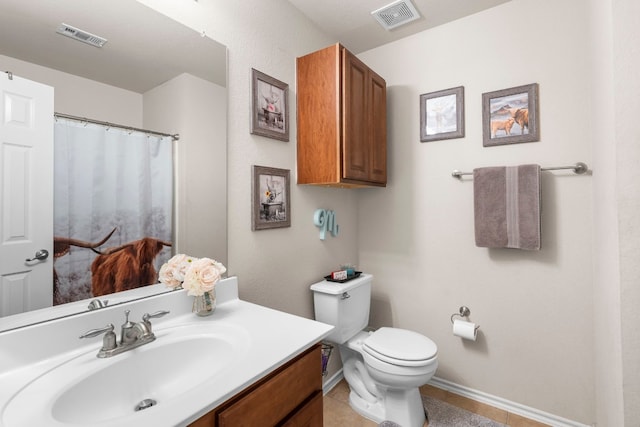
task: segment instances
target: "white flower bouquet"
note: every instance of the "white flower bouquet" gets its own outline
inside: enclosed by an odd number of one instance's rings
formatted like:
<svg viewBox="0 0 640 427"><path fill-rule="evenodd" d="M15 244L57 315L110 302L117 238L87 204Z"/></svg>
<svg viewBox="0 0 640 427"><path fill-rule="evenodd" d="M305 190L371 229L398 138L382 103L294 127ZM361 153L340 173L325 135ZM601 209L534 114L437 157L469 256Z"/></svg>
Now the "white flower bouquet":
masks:
<svg viewBox="0 0 640 427"><path fill-rule="evenodd" d="M221 263L215 260L208 258L196 258L183 254L177 254L167 261L161 268L159 274L159 281L168 287L175 288L182 287L188 291L188 295L195 296L201 296L208 292L213 291L217 282L221 279L222 274L226 272L226 267Z"/></svg>

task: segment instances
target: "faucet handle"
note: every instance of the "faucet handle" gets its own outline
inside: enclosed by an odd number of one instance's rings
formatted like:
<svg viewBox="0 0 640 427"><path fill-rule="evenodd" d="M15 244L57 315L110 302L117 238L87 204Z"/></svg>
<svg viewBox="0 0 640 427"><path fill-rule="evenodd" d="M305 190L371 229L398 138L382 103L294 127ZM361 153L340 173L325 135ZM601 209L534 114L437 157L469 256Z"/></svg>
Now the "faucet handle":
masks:
<svg viewBox="0 0 640 427"><path fill-rule="evenodd" d="M143 322L148 323L150 319L155 318L159 318L164 316L170 313L170 311L166 310L162 310L152 314L146 313L144 314L142 318Z"/></svg>
<svg viewBox="0 0 640 427"><path fill-rule="evenodd" d="M94 329L88 331L83 334L79 337L81 339L86 338L90 338L98 336L104 333L114 332L114 325L110 323L106 326L102 328Z"/></svg>
<svg viewBox="0 0 640 427"><path fill-rule="evenodd" d="M170 313L170 311L166 310L162 310L151 314L147 313L143 314L142 320L145 325L147 328L149 334L152 334L152 326L150 320L150 319L155 318L159 318L164 316Z"/></svg>
<svg viewBox="0 0 640 427"><path fill-rule="evenodd" d="M102 301L98 299L93 299L88 305L88 310L94 310L100 308L106 307L108 304L108 300L104 300Z"/></svg>
<svg viewBox="0 0 640 427"><path fill-rule="evenodd" d="M94 329L88 331L83 334L79 337L80 339L87 338L95 337L104 334L103 345L101 351L111 350L116 348L117 345L116 340L117 342L116 336L114 332L114 325L110 323L106 326L102 328Z"/></svg>

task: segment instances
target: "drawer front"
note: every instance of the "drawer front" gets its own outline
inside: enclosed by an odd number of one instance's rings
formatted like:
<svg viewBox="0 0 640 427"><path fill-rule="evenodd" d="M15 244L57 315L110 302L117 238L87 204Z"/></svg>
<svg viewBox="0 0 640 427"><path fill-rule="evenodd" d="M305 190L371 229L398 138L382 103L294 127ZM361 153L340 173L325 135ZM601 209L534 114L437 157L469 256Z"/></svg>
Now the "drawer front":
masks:
<svg viewBox="0 0 640 427"><path fill-rule="evenodd" d="M317 391L309 401L282 424L282 427L323 427L323 400L322 391Z"/></svg>
<svg viewBox="0 0 640 427"><path fill-rule="evenodd" d="M281 421L316 391L322 389L320 346L316 346L310 351L304 354L298 359L251 390L244 396L227 408L223 409L219 412L218 421L219 427L238 427L273 426Z"/></svg>

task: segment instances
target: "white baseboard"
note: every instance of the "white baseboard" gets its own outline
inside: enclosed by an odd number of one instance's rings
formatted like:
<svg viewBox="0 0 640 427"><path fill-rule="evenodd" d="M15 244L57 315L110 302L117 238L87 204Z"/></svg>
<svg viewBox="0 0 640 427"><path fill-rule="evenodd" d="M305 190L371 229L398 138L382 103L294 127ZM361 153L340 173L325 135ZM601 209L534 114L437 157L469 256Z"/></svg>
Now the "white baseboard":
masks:
<svg viewBox="0 0 640 427"><path fill-rule="evenodd" d="M514 402L457 384L434 376L430 381L429 385L452 392L452 393L463 396L468 398L517 415L555 427L590 427L590 426L545 412Z"/></svg>
<svg viewBox="0 0 640 427"><path fill-rule="evenodd" d="M555 427L593 427L558 416L530 407L495 396L448 381L434 376L429 382L430 385L468 398L517 415ZM323 395L325 395L339 383L344 378L342 368L331 377L323 382Z"/></svg>
<svg viewBox="0 0 640 427"><path fill-rule="evenodd" d="M329 378L325 380L323 380L323 395L325 395L330 391L344 378L343 374L343 370L342 368L334 374Z"/></svg>

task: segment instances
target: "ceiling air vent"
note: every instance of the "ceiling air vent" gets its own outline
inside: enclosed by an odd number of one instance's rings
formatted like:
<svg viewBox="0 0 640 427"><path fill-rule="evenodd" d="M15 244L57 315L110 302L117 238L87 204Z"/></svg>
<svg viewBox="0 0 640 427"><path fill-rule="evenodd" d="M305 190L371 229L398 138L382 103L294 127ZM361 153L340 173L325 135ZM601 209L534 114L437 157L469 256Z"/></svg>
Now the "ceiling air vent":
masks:
<svg viewBox="0 0 640 427"><path fill-rule="evenodd" d="M388 5L376 10L371 13L374 17L386 30L390 30L419 18L420 16L417 10L413 5L410 0L398 0Z"/></svg>
<svg viewBox="0 0 640 427"><path fill-rule="evenodd" d="M107 41L106 39L76 28L63 23L57 28L56 32L63 35L71 38L91 45L97 47L101 48Z"/></svg>

